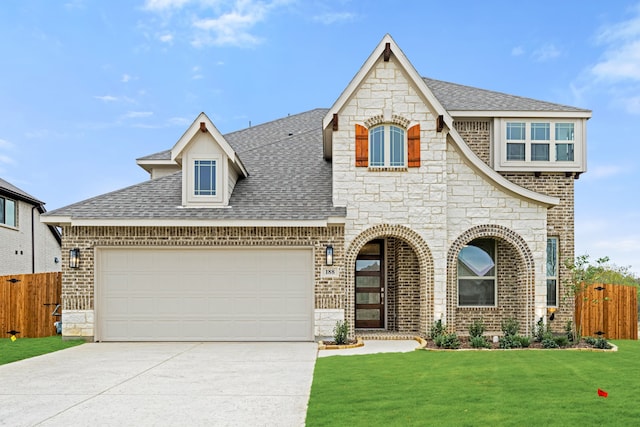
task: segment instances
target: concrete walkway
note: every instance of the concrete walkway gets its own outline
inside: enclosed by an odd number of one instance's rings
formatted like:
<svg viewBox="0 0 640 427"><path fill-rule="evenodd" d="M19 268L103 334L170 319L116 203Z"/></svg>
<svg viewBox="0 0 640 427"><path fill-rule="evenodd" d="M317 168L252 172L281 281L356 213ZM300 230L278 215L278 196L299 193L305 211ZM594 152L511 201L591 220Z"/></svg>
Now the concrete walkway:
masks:
<svg viewBox="0 0 640 427"><path fill-rule="evenodd" d="M174 426L300 426L304 424L317 350L317 343L91 343L38 357L0 366L0 426L144 426L151 425Z"/></svg>

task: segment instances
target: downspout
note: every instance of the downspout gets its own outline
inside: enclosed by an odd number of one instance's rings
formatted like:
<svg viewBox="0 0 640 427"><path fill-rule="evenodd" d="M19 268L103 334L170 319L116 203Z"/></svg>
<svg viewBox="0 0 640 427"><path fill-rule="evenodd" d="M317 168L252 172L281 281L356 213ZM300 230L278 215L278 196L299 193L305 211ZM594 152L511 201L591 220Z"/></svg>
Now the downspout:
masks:
<svg viewBox="0 0 640 427"><path fill-rule="evenodd" d="M32 267L32 274L35 274L35 235L34 214L34 210L39 206L32 206L31 217L31 245Z"/></svg>

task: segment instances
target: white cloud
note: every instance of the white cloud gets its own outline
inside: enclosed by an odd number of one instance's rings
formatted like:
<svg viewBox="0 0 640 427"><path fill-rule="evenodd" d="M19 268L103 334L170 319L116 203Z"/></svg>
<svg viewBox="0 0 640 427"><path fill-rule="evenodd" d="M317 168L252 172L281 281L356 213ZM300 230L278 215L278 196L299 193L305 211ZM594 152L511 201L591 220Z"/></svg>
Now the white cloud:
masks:
<svg viewBox="0 0 640 427"><path fill-rule="evenodd" d="M168 33L164 34L163 34L158 37L159 40L164 43L172 43L173 39L174 38L172 34Z"/></svg>
<svg viewBox="0 0 640 427"><path fill-rule="evenodd" d="M197 47L210 45L221 46L225 45L238 46L249 46L259 44L262 40L249 32L257 23L263 21L269 7L265 3L242 0L236 3L231 11L222 14L215 18L200 19L193 22L193 27L202 31L193 39L192 44Z"/></svg>
<svg viewBox="0 0 640 427"><path fill-rule="evenodd" d="M561 55L561 51L553 44L547 44L535 50L532 54L532 56L536 61L543 62L559 57Z"/></svg>
<svg viewBox="0 0 640 427"><path fill-rule="evenodd" d="M125 119L144 118L149 117L153 115L153 112L145 111L130 111L128 112L121 117Z"/></svg>
<svg viewBox="0 0 640 427"><path fill-rule="evenodd" d="M521 46L517 46L513 48L512 47L511 54L513 56L520 56L524 54L525 53L525 49Z"/></svg>
<svg viewBox="0 0 640 427"><path fill-rule="evenodd" d="M640 35L638 35L638 40L618 42L611 44L604 54L604 58L592 67L591 71L597 78L616 81L617 80L640 80Z"/></svg>
<svg viewBox="0 0 640 427"><path fill-rule="evenodd" d="M105 102L114 102L118 100L118 98L114 96L109 95L106 95L102 96L94 96L95 99L98 99Z"/></svg>
<svg viewBox="0 0 640 427"><path fill-rule="evenodd" d="M625 173L625 167L618 165L599 165L589 169L588 178L591 179L607 178Z"/></svg>
<svg viewBox="0 0 640 427"><path fill-rule="evenodd" d="M0 163L9 164L10 164L14 163L13 159L8 156L0 154Z"/></svg>
<svg viewBox="0 0 640 427"><path fill-rule="evenodd" d="M70 136L63 132L59 132L54 130L46 129L33 129L25 132L25 137L32 139L50 139L48 140L57 139L62 139L67 138Z"/></svg>
<svg viewBox="0 0 640 427"><path fill-rule="evenodd" d="M146 0L144 5L144 9L152 11L162 11L170 9L179 9L181 8L191 0Z"/></svg>
<svg viewBox="0 0 640 427"><path fill-rule="evenodd" d="M121 102L134 103L134 100L128 97L124 96L120 97L111 95L106 95L102 96L94 96L94 98L107 103L112 102Z"/></svg>
<svg viewBox="0 0 640 427"><path fill-rule="evenodd" d="M7 149L12 148L13 146L13 144L6 140L2 139L0 139L0 148Z"/></svg>
<svg viewBox="0 0 640 427"><path fill-rule="evenodd" d="M319 15L314 16L312 20L326 25L330 25L335 23L350 22L354 20L356 16L355 14L348 12L336 12L332 13L326 13Z"/></svg>
<svg viewBox="0 0 640 427"><path fill-rule="evenodd" d="M131 76L127 74L123 74L122 79L121 77L121 82L126 83L130 81L131 80Z"/></svg>
<svg viewBox="0 0 640 427"><path fill-rule="evenodd" d="M155 32L149 29L150 25L157 27L156 37L160 42L171 44L177 38L190 40L193 47L220 46L230 46L249 47L262 43L262 38L253 33L254 27L265 20L270 12L274 9L288 3L293 0L146 0L143 9L157 15L159 19L155 19L149 24L142 25L146 36ZM334 19L343 19L347 16L336 15Z"/></svg>
<svg viewBox="0 0 640 427"><path fill-rule="evenodd" d="M204 78L204 76L201 71L202 71L200 66L194 66L192 69L193 74L192 77L193 80L198 80Z"/></svg>
<svg viewBox="0 0 640 427"><path fill-rule="evenodd" d="M638 85L640 81L640 4L632 10L633 15L626 20L601 27L594 36L595 42L602 50L600 57L596 62L586 67L581 74L571 86L575 96L579 99L592 93L604 93L609 100L611 105L629 114L640 115L640 91Z"/></svg>
<svg viewBox="0 0 640 427"><path fill-rule="evenodd" d="M190 125L192 121L186 118L182 117L173 117L168 120L168 124L172 126L183 126Z"/></svg>

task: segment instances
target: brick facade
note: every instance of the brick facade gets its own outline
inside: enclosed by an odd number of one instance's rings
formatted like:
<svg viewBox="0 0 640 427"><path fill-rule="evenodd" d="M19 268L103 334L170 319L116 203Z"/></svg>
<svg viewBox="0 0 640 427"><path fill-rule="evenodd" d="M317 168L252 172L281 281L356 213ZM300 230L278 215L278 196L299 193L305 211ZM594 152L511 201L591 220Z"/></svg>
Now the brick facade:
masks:
<svg viewBox="0 0 640 427"><path fill-rule="evenodd" d="M317 310L336 309L342 311L344 307L342 280L321 278L321 269L325 262L325 249L327 245L333 245L337 268L344 255L342 243L344 231L341 226L319 227L83 227L68 227L63 228L63 281L62 285L63 299L63 327L65 336L93 336L93 328L95 260L95 249L99 247L291 247L314 247L315 271L315 306ZM69 250L73 248L80 248L80 269L69 269Z"/></svg>
<svg viewBox="0 0 640 427"><path fill-rule="evenodd" d="M530 333L537 319L548 316L546 301L546 249L548 236L558 236L560 264L558 297L560 305L553 328L560 329L573 312L572 301L563 299L568 272L562 261L574 258L574 176L562 173L496 173L492 169L493 119L453 118L453 129L437 128L438 108L402 62L394 55L366 63L372 66L347 96L326 132L331 132L332 194L334 207L346 207L345 225L322 227L64 227L63 266L67 266L69 249L79 247L81 252L81 268L63 272L64 335L92 335L94 300L94 253L98 247L195 247L283 247L313 247L315 262L315 336L329 336L337 320L346 320L350 326L350 335L355 336L355 267L358 254L368 242L379 239L385 242L385 329L393 333L426 335L435 320L442 320L453 331L466 336L470 322L482 318L491 334L499 334L502 320L513 317L520 322L522 333ZM476 238L491 238L497 243L497 302L495 307L459 307L457 266L460 249ZM366 167L361 159L356 163L356 129L391 124L406 129L419 129L419 162L407 162L407 167ZM340 272L339 277L327 279L322 276L326 245L334 247L335 269ZM549 208L553 203L539 194L559 198L560 204ZM458 134L477 157L467 152ZM539 195L527 194L522 188L529 189Z"/></svg>
<svg viewBox="0 0 640 427"><path fill-rule="evenodd" d="M543 194L559 198L560 204L547 210L547 237L558 237L559 246L558 251L559 262L558 287L558 308L555 316L555 320L551 325L554 330L561 331L567 321L572 320L574 308L573 298L567 298L571 290L567 288L567 284L570 280L570 271L565 267L565 262L571 262L575 259L574 240L574 188L576 176L572 174L543 172L538 174L532 173L500 173L508 180L524 188ZM491 147L492 123L484 120L463 120L455 123L455 127L469 146L482 161L491 167Z"/></svg>

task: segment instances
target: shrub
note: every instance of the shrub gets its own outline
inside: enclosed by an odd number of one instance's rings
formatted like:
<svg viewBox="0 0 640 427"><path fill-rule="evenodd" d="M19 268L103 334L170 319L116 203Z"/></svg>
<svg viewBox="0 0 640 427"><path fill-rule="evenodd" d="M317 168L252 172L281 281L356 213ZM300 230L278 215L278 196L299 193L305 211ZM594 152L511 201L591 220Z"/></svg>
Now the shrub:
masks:
<svg viewBox="0 0 640 427"><path fill-rule="evenodd" d="M505 336L514 336L518 334L520 326L517 320L513 319L514 318L510 318L503 321L502 320L501 326L502 332L503 332Z"/></svg>
<svg viewBox="0 0 640 427"><path fill-rule="evenodd" d="M530 346L531 340L529 337L523 336L517 336L514 338L518 339L519 343L520 343L520 347L527 348Z"/></svg>
<svg viewBox="0 0 640 427"><path fill-rule="evenodd" d="M499 346L501 349L505 349L520 348L522 347L520 339L520 337L516 335L506 335L502 337L501 337L499 341Z"/></svg>
<svg viewBox="0 0 640 427"><path fill-rule="evenodd" d="M592 345L596 348L603 349L611 349L612 347L610 343L604 338L596 338L594 344Z"/></svg>
<svg viewBox="0 0 640 427"><path fill-rule="evenodd" d="M430 337L430 339L434 340L439 336L444 335L446 330L446 326L447 325L443 324L442 319L435 321L432 326L429 337Z"/></svg>
<svg viewBox="0 0 640 427"><path fill-rule="evenodd" d="M470 337L482 337L486 329L485 325L482 319L477 319L473 321L473 322L469 327L469 331Z"/></svg>
<svg viewBox="0 0 640 427"><path fill-rule="evenodd" d="M334 340L337 345L342 345L347 343L348 329L348 321L337 321L333 331L334 333Z"/></svg>
<svg viewBox="0 0 640 427"><path fill-rule="evenodd" d="M596 338L592 337L585 337L585 342L590 345L595 346L596 342Z"/></svg>
<svg viewBox="0 0 640 427"><path fill-rule="evenodd" d="M576 342L575 335L573 326L573 322L570 320L568 320L565 325L565 331L567 338L570 342Z"/></svg>
<svg viewBox="0 0 640 427"><path fill-rule="evenodd" d="M489 343L485 337L481 336L472 336L470 339L470 343L473 348L489 348L491 347L491 343Z"/></svg>
<svg viewBox="0 0 640 427"><path fill-rule="evenodd" d="M554 340L558 347L567 347L569 344L569 340L565 335L562 335L554 337Z"/></svg>
<svg viewBox="0 0 640 427"><path fill-rule="evenodd" d="M545 328L543 317L541 317L536 323L534 327L534 339L536 342L540 342L544 339L544 335L546 331Z"/></svg>
<svg viewBox="0 0 640 427"><path fill-rule="evenodd" d="M541 343L543 348L549 349L552 348L558 348L559 346L553 338L544 338Z"/></svg>
<svg viewBox="0 0 640 427"><path fill-rule="evenodd" d="M444 334L438 335L435 339L435 343L438 347L446 349L458 349L461 345L460 341L455 333L448 334Z"/></svg>

